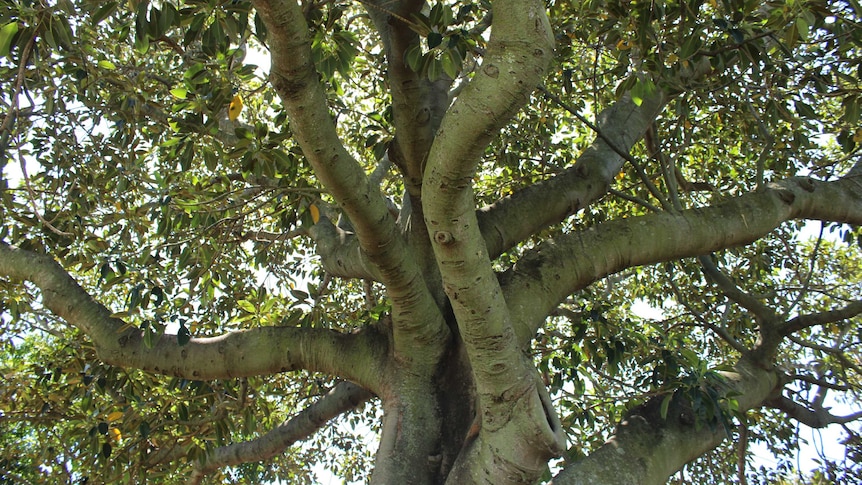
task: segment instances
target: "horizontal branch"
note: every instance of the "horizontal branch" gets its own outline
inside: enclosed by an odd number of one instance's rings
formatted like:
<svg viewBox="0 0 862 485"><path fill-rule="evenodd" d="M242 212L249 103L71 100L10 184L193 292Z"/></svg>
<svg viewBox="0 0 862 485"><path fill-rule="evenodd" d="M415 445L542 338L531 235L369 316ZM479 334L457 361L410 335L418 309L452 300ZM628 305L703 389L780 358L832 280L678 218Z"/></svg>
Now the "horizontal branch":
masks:
<svg viewBox="0 0 862 485"><path fill-rule="evenodd" d="M208 455L206 462L195 469L190 477L189 484L194 485L201 483L204 477L223 467L239 465L244 463L266 461L281 453L289 446L308 437L319 429L328 421L355 408L373 397L372 393L350 382L341 382L328 393L300 412L265 434L255 439L218 448Z"/></svg>
<svg viewBox="0 0 862 485"><path fill-rule="evenodd" d="M335 225L326 217L322 217L319 221L308 230L315 243L316 252L320 256L323 267L329 274L342 278L356 278L369 279L380 282L382 278L378 269L370 262L361 249L358 240L353 233L346 232Z"/></svg>
<svg viewBox="0 0 862 485"><path fill-rule="evenodd" d="M525 325L516 327L521 343L526 345L547 316L565 297L602 277L630 267L702 255L710 252L750 243L766 235L783 222L793 219L813 219L862 224L862 177L850 176L830 183L803 177L790 178L759 191L731 199L719 205L683 211L677 214L663 213L612 221L546 241L527 253L509 270L501 276L501 284L514 321Z"/></svg>
<svg viewBox="0 0 862 485"><path fill-rule="evenodd" d="M809 327L839 322L856 316L862 314L862 300L857 300L839 309L810 314L800 315L787 321L780 329L781 333L787 335Z"/></svg>
<svg viewBox="0 0 862 485"><path fill-rule="evenodd" d="M766 401L765 405L783 412L789 417L798 421L812 428L818 429L826 427L832 424L843 424L862 419L862 411L842 416L837 416L830 413L828 408L818 406L812 407L808 407L794 401L784 396L777 396Z"/></svg>
<svg viewBox="0 0 862 485"><path fill-rule="evenodd" d="M193 338L183 346L179 344L176 335L162 335L150 348L145 344L142 331L114 317L107 308L93 299L58 263L48 256L19 249L0 243L0 276L14 280L28 280L41 289L43 305L65 321L78 328L92 340L99 358L109 364L191 379L202 380L263 375L300 369L322 372L354 381L370 389L378 388L380 367L385 360L386 340L371 327L356 334L343 334L331 330L288 327L262 327L228 333L217 337Z"/></svg>

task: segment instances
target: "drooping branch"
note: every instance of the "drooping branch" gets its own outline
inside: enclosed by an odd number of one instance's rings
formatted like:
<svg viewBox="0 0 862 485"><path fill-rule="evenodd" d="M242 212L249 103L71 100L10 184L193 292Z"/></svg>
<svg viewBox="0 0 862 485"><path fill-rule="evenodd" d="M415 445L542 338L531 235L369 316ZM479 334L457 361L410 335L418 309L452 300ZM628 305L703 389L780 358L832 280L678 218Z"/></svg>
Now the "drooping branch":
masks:
<svg viewBox="0 0 862 485"><path fill-rule="evenodd" d="M382 362L386 353L386 339L372 328L356 334L343 334L331 330L285 327L263 327L228 333L217 337L193 338L184 345L179 345L176 335L163 335L150 348L145 344L142 331L112 316L107 308L93 299L59 264L49 257L16 248L0 243L0 276L14 280L30 281L41 289L43 305L61 318L78 328L93 341L99 358L109 364L198 380L263 375L300 369L323 372L352 380L370 389L378 389Z"/></svg>
<svg viewBox="0 0 862 485"><path fill-rule="evenodd" d="M307 25L298 4L293 0L281 1L255 0L254 5L267 27L272 63L271 82L282 100L291 123L292 132L318 177L350 219L363 252L378 269L393 306L392 320L396 353L409 360L421 360L432 367L443 349L442 344L450 335L433 297L425 284L421 268L412 258L384 198L377 187L370 183L361 166L346 150L337 133L334 121L330 115L325 91L314 65Z"/></svg>
<svg viewBox="0 0 862 485"><path fill-rule="evenodd" d="M568 295L602 277L629 267L706 254L713 251L749 243L769 233L781 223L791 219L816 219L857 224L862 223L862 185L858 177L851 176L831 182L818 181L808 178L791 178L754 193L750 193L711 207L687 210L677 214L662 213L608 222L587 230L565 235L545 242L529 252L501 277L504 293L517 322L527 323L527 327L516 329L523 345L528 343L549 312Z"/></svg>
<svg viewBox="0 0 862 485"><path fill-rule="evenodd" d="M664 107L667 98L658 90L654 95L647 97L638 107L627 94L598 116L596 127L599 134L595 140L578 158L574 165L555 177L527 187L480 210L477 217L491 258L495 258L505 251L551 225L559 222L606 194L615 175L622 169L625 159L620 153L627 153L643 135Z"/></svg>
<svg viewBox="0 0 862 485"><path fill-rule="evenodd" d="M221 468L252 462L265 461L281 453L289 446L310 436L330 420L339 415L354 409L372 397L372 393L352 383L342 382L337 385L328 393L300 412L265 434L251 441L236 443L215 449L207 458L205 463L196 467L189 480L189 485L199 485L205 476Z"/></svg>

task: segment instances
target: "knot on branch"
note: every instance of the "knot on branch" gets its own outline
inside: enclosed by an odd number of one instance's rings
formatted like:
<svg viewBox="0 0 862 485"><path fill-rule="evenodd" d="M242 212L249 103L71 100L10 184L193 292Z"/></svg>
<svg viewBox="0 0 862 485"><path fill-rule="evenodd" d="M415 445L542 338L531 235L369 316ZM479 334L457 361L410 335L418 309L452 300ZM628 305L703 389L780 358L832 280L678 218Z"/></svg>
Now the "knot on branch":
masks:
<svg viewBox="0 0 862 485"><path fill-rule="evenodd" d="M791 190L781 189L777 191L778 197L785 203L790 206L795 200L795 195Z"/></svg>
<svg viewBox="0 0 862 485"><path fill-rule="evenodd" d="M807 192L811 193L815 191L815 186L814 182L811 178L807 178L807 177L799 180L798 184L801 188Z"/></svg>
<svg viewBox="0 0 862 485"><path fill-rule="evenodd" d="M488 65L483 68L483 72L487 75L492 78L497 78L499 75L499 68L492 64Z"/></svg>
<svg viewBox="0 0 862 485"><path fill-rule="evenodd" d="M445 231L438 231L434 233L434 238L436 242L442 245L447 245L454 241L454 238L451 232Z"/></svg>

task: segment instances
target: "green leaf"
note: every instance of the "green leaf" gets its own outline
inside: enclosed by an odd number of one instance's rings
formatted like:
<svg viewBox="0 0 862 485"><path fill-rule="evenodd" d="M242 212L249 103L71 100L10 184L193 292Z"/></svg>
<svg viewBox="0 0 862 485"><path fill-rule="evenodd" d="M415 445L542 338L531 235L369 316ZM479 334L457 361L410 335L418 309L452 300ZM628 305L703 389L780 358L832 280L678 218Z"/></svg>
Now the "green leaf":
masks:
<svg viewBox="0 0 862 485"><path fill-rule="evenodd" d="M189 343L191 338L191 334L189 330L182 321L180 322L179 327L177 334L177 341L179 346L183 346Z"/></svg>
<svg viewBox="0 0 862 485"><path fill-rule="evenodd" d="M10 53L12 40L18 31L18 26L17 21L13 21L6 24L0 29L0 57L7 57Z"/></svg>
<svg viewBox="0 0 862 485"><path fill-rule="evenodd" d="M116 70L116 65L110 61L106 60L100 60L97 65L101 68L108 70Z"/></svg>
<svg viewBox="0 0 862 485"><path fill-rule="evenodd" d="M186 99L188 92L189 91L185 88L175 88L170 90L171 94L178 99Z"/></svg>
<svg viewBox="0 0 862 485"><path fill-rule="evenodd" d="M670 393L664 397L661 404L660 409L660 414L661 418L666 420L670 404L674 396L674 393Z"/></svg>
<svg viewBox="0 0 862 485"><path fill-rule="evenodd" d="M431 56L427 64L427 77L429 81L435 81L440 78L442 70L442 62L435 57Z"/></svg>
<svg viewBox="0 0 862 485"><path fill-rule="evenodd" d="M441 58L442 67L444 72L449 78L454 79L457 77L461 69L462 61L459 50L454 48L448 48Z"/></svg>
<svg viewBox="0 0 862 485"><path fill-rule="evenodd" d="M645 98L655 93L656 87L652 80L648 78L638 78L637 80L631 89L631 97L636 106L640 106Z"/></svg>
<svg viewBox="0 0 862 485"><path fill-rule="evenodd" d="M423 60L423 54L421 46L418 42L409 47L404 55L404 62L409 68L415 72L419 72L422 66Z"/></svg>
<svg viewBox="0 0 862 485"><path fill-rule="evenodd" d="M803 117L808 119L815 120L819 118L817 114L812 107L800 100L795 101L795 108L798 114Z"/></svg>
<svg viewBox="0 0 862 485"><path fill-rule="evenodd" d="M149 423L145 421L143 421L139 426L139 433L142 440L145 440L149 438L151 428Z"/></svg>
<svg viewBox="0 0 862 485"><path fill-rule="evenodd" d="M155 344L155 340L157 336L152 326L149 321L145 321L143 325L144 325L143 332L143 341L145 346L149 349L153 348Z"/></svg>
<svg viewBox="0 0 862 485"><path fill-rule="evenodd" d="M795 22L796 27L799 37L803 42L808 40L809 32L809 25L807 20L801 15L796 18L796 24Z"/></svg>
<svg viewBox="0 0 862 485"><path fill-rule="evenodd" d="M433 49L438 46L442 43L443 38L442 34L436 32L432 32L428 34L427 40L428 50Z"/></svg>
<svg viewBox="0 0 862 485"><path fill-rule="evenodd" d="M109 16L116 10L118 3L111 1L113 2L108 2L98 8L91 16L91 23L95 25L99 24Z"/></svg>
<svg viewBox="0 0 862 485"><path fill-rule="evenodd" d="M185 403L181 403L178 405L177 412L178 416L181 421L188 421L189 417L188 407L187 407Z"/></svg>

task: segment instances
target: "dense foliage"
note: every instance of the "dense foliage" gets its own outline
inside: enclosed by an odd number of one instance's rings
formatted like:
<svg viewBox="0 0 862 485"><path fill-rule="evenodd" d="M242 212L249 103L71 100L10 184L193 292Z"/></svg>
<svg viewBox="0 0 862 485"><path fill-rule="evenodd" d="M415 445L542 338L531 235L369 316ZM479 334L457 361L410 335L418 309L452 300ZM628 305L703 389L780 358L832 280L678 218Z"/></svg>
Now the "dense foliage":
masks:
<svg viewBox="0 0 862 485"><path fill-rule="evenodd" d="M458 353L466 326L444 255L451 232L426 228L449 202L428 187L472 181L466 206L477 208L489 264L509 305L508 285L527 275L552 276L536 263L574 236L604 234L565 256L591 269L560 294L523 344L546 387L566 440L542 478L594 452L638 409L661 421L677 414L694 429L712 429L730 439L680 472L700 484L760 480L751 446L766 443L792 478L799 422L814 427L844 425L850 462L858 455L862 353L862 248L859 146L862 142L862 7L854 0L632 0L545 1L555 49L522 103L500 113L477 102L499 124L468 144L457 144L443 116L480 90L473 80L493 77L497 11L490 1L305 0L300 3L310 55L344 154L319 162L308 106L291 38L275 28L292 23L271 13L293 1L1 1L0 6L0 244L0 483L154 483L266 481L313 482L317 464L350 481L371 478L376 440L401 384L369 385L372 379L337 361L357 357L308 342L284 350L286 362L249 370L193 371L165 348L193 349L200 339L242 330L290 327L298 332L330 329L381 361L396 381L408 370L415 347L399 347L402 289L384 257L369 250L395 226L449 330L433 368L449 359L478 367L480 353ZM34 259L48 254L109 312L115 341L123 331L141 335L145 357L104 353L95 329L100 317L62 315L45 300L53 287L10 263L13 249ZM821 200L762 231L759 210L740 213L735 205L793 179ZM742 408L725 374L746 358L781 375L773 393ZM616 239L650 215L690 217L691 225L635 242L648 256L630 256L631 245ZM369 389L351 388L349 403L297 433L297 420L347 380ZM472 391L446 389L432 398L451 403L470 394L466 418L440 404L440 412L463 437L481 404ZM231 461L216 454L232 444L257 443L281 429L288 438L251 458ZM390 212L368 223L362 200L347 198L351 184L381 193ZM713 242L696 251L685 246L699 216L714 226ZM434 137L465 149L451 152L452 163L476 158L473 170L437 172L447 158ZM820 478L858 480L860 468L825 461ZM846 198L823 199L819 188L846 180ZM742 213L745 229L730 232L723 220ZM344 176L335 165L348 159L362 170ZM781 185L775 196L793 205L797 193ZM540 192L563 206L558 217ZM647 119L642 128L628 125L638 115ZM386 348L370 342L385 334Z"/></svg>

